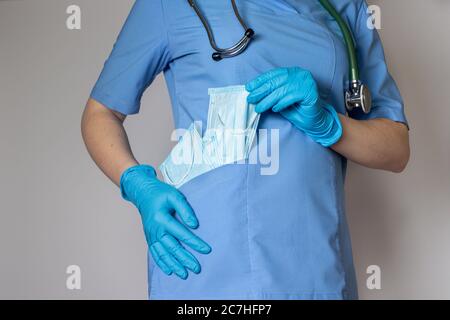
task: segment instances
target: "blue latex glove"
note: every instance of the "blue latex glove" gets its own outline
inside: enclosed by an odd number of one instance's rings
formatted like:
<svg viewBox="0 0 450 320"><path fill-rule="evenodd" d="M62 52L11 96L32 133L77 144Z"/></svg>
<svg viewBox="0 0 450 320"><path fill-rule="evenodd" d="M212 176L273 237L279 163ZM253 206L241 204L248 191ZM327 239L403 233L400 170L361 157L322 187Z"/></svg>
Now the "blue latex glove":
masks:
<svg viewBox="0 0 450 320"><path fill-rule="evenodd" d="M270 109L275 112L279 112L294 125L315 141L326 147L328 147L336 143L342 137L342 127L337 113L333 107L326 104L319 97L317 85L310 72L297 67L290 68L278 68L263 74L251 81L246 85L246 89L250 93L247 99L249 103L256 104L256 112L262 113Z"/></svg>
<svg viewBox="0 0 450 320"><path fill-rule="evenodd" d="M187 268L195 273L200 273L200 265L197 259L181 245L180 241L199 252L205 254L211 251L210 246L190 231L185 225L193 229L198 228L198 221L192 209L184 196L175 188L158 180L155 170L151 166L139 165L128 169L122 174L120 184L123 198L134 204L140 212L147 242L152 256L157 265L168 275L173 273L185 280L188 276ZM179 221L174 215L176 212L184 224Z"/></svg>

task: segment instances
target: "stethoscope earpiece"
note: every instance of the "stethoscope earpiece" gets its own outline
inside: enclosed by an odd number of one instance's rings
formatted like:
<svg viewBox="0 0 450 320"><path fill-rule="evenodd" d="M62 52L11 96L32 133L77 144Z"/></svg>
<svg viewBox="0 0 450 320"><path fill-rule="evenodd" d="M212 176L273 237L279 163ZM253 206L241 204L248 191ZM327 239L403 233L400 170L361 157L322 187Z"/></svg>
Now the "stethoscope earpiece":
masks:
<svg viewBox="0 0 450 320"><path fill-rule="evenodd" d="M217 62L222 60L223 59L221 53L217 52L214 52L212 55L212 59Z"/></svg>
<svg viewBox="0 0 450 320"><path fill-rule="evenodd" d="M250 28L246 30L245 35L247 38L252 38L255 34L254 30Z"/></svg>

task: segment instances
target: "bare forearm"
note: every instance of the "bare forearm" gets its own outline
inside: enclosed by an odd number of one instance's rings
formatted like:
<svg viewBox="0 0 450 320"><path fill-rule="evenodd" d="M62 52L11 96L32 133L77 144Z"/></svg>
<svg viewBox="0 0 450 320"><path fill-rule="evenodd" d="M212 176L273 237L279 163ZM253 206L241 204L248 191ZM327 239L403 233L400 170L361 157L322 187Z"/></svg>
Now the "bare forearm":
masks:
<svg viewBox="0 0 450 320"><path fill-rule="evenodd" d="M129 167L138 164L133 156L123 124L125 116L110 110L101 104L92 99L88 101L84 112L81 125L83 138L89 153L98 166L115 184L119 185L122 172Z"/></svg>
<svg viewBox="0 0 450 320"><path fill-rule="evenodd" d="M345 116L340 115L340 119L343 127L343 135L339 142L332 146L332 149L350 160L367 167L386 170L394 172L400 172L404 170L409 159L410 152L408 130L404 124L398 123L385 119L378 119L363 121L355 120Z"/></svg>

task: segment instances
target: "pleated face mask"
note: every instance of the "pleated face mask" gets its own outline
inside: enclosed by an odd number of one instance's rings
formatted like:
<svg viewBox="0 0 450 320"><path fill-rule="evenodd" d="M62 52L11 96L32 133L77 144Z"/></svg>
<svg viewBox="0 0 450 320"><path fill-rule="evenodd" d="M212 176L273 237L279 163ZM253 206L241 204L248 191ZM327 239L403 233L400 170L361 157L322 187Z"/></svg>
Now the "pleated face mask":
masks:
<svg viewBox="0 0 450 320"><path fill-rule="evenodd" d="M247 104L248 93L243 85L220 88L212 88L207 91L210 97L206 131L202 138L201 129L194 122L173 149L168 157L160 167L166 183L170 184L178 188L190 180L202 174L221 166L238 162L247 159L255 139L256 132L260 116L255 110L254 105Z"/></svg>
<svg viewBox="0 0 450 320"><path fill-rule="evenodd" d="M179 187L188 181L204 173L214 169L207 157L201 136L201 131L197 123L192 123L191 125L172 150L170 154L163 163L159 167L163 175L165 182L178 188Z"/></svg>
<svg viewBox="0 0 450 320"><path fill-rule="evenodd" d="M247 100L248 93L243 86L230 86L232 87L216 88L209 89L210 101L208 116L207 132L213 132L209 135L215 136L216 142L217 159L214 160L220 165L227 164L247 159L251 147L253 143L260 115L255 112L254 105L248 105Z"/></svg>

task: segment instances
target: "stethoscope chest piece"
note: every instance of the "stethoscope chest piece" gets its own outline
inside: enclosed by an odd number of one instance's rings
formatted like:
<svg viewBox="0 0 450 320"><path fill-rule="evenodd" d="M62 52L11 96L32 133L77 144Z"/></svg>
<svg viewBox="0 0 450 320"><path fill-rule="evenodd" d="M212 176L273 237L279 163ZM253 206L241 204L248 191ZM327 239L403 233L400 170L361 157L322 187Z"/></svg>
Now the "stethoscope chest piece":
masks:
<svg viewBox="0 0 450 320"><path fill-rule="evenodd" d="M365 114L370 113L372 105L372 100L371 96L370 91L367 86L358 81L351 83L350 89L345 92L345 100L347 111L351 111L355 108L361 108Z"/></svg>

